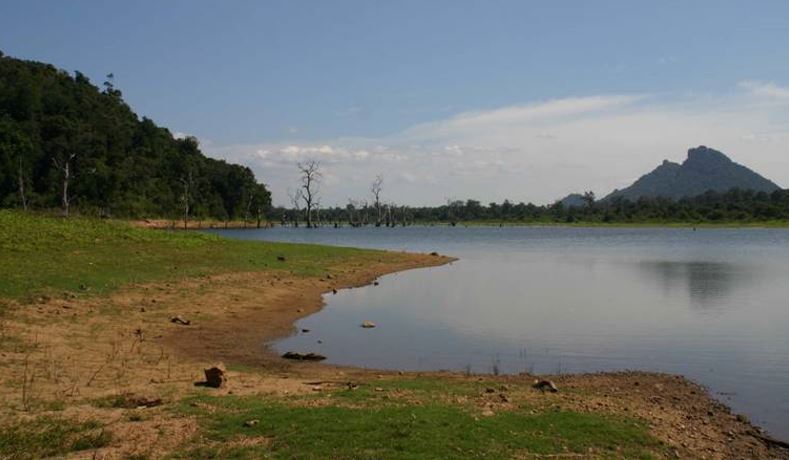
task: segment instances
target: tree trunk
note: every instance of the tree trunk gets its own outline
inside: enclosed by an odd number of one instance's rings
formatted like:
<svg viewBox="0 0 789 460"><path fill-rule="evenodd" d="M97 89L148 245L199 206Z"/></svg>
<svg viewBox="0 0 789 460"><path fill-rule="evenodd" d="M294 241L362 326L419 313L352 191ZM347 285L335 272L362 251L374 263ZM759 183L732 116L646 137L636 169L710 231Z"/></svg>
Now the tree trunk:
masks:
<svg viewBox="0 0 789 460"><path fill-rule="evenodd" d="M26 195L25 196L24 178L22 164L22 160L20 156L19 160L18 179L18 186L19 190L20 198L23 208L25 211L28 209Z"/></svg>
<svg viewBox="0 0 789 460"><path fill-rule="evenodd" d="M69 214L70 202L68 192L70 176L70 163L68 160L63 167L63 174L64 172L62 187L62 208L63 214L66 218Z"/></svg>

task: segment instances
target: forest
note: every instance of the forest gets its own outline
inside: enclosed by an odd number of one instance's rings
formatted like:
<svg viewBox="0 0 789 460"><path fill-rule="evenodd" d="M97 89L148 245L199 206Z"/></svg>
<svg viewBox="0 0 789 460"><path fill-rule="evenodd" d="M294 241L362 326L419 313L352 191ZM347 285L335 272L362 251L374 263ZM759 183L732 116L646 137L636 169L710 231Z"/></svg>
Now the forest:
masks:
<svg viewBox="0 0 789 460"><path fill-rule="evenodd" d="M266 186L258 182L249 168L206 157L193 137L175 138L171 132L145 117L140 119L124 101L120 90L115 87L113 74L109 74L99 89L80 71L72 74L48 64L16 59L0 54L0 207L121 218L165 217L183 219L260 220L270 208L271 198Z"/></svg>
<svg viewBox="0 0 789 460"><path fill-rule="evenodd" d="M504 201L485 205L476 200L448 200L445 205L420 207L402 206L373 199L369 201L349 201L347 206L322 209L313 212L312 225L397 226L424 223L446 223L452 225L467 223L517 224L522 223L566 224L581 223L595 224L684 223L746 223L783 222L789 221L789 190L778 190L771 193L733 189L726 192L709 191L701 195L677 200L666 198L641 198L635 201L619 198L596 201L592 193L585 194L585 204L578 206L566 206L560 201L550 205L541 206L530 203ZM277 207L271 210L271 217L282 224L297 225L306 223L306 209Z"/></svg>

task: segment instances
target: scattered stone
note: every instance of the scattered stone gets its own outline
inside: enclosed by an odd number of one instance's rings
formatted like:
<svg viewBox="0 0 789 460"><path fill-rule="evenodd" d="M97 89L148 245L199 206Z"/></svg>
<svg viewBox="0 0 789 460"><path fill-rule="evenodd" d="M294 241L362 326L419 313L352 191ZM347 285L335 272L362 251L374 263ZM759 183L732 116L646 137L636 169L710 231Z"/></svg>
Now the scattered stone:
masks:
<svg viewBox="0 0 789 460"><path fill-rule="evenodd" d="M313 386L312 389L312 391L317 391L315 392L322 391L322 387L320 386Z"/></svg>
<svg viewBox="0 0 789 460"><path fill-rule="evenodd" d="M485 417L491 417L495 415L495 414L490 408L486 408L482 411L481 415Z"/></svg>
<svg viewBox="0 0 789 460"><path fill-rule="evenodd" d="M204 371L206 379L206 386L214 388L220 388L224 386L227 382L226 369L222 363L219 363L214 366L206 369Z"/></svg>
<svg viewBox="0 0 789 460"><path fill-rule="evenodd" d="M327 359L325 356L312 352L308 353L286 352L281 357L285 359L307 361L319 361Z"/></svg>
<svg viewBox="0 0 789 460"><path fill-rule="evenodd" d="M338 292L337 289L332 289L332 292L335 296Z"/></svg>
<svg viewBox="0 0 789 460"><path fill-rule="evenodd" d="M351 382L347 382L347 386L348 390L354 390L358 389L359 385L355 383Z"/></svg>
<svg viewBox="0 0 789 460"><path fill-rule="evenodd" d="M191 325L191 321L184 318L180 316L176 316L172 318L171 317L171 322L175 324L187 326Z"/></svg>
<svg viewBox="0 0 789 460"><path fill-rule="evenodd" d="M378 281L374 281L373 284L375 286L379 286L379 282Z"/></svg>
<svg viewBox="0 0 789 460"><path fill-rule="evenodd" d="M310 329L307 329L305 328L300 330L302 331L300 332L305 333L309 333L310 331Z"/></svg>
<svg viewBox="0 0 789 460"><path fill-rule="evenodd" d="M285 257L280 255L281 256L277 256L277 260L281 262L285 262L286 260L286 258Z"/></svg>
<svg viewBox="0 0 789 460"><path fill-rule="evenodd" d="M384 389L380 387L377 387L373 390L376 392L383 392L384 390Z"/></svg>
<svg viewBox="0 0 789 460"><path fill-rule="evenodd" d="M499 397L502 403L506 403L510 402L510 401L507 395L503 393L501 393L500 392Z"/></svg>
<svg viewBox="0 0 789 460"><path fill-rule="evenodd" d="M494 393L495 391L495 389L491 387L487 387L485 390L486 393Z"/></svg>
<svg viewBox="0 0 789 460"><path fill-rule="evenodd" d="M330 274L326 274L325 278L328 279L333 279L333 276Z"/></svg>
<svg viewBox="0 0 789 460"><path fill-rule="evenodd" d="M302 313L304 310L300 308L295 311L298 313Z"/></svg>
<svg viewBox="0 0 789 460"><path fill-rule="evenodd" d="M535 380L533 387L541 391L549 391L554 393L559 391L556 385L552 381L548 380L543 380L537 379L539 380Z"/></svg>
<svg viewBox="0 0 789 460"><path fill-rule="evenodd" d="M362 328L375 328L376 326L376 324L371 321L369 321L365 320L361 325Z"/></svg>
<svg viewBox="0 0 789 460"><path fill-rule="evenodd" d="M243 426L246 427L253 427L259 424L259 420L255 419L252 420L249 420L244 422Z"/></svg>
<svg viewBox="0 0 789 460"><path fill-rule="evenodd" d="M430 255L435 257L439 256L439 253L435 252L431 252Z"/></svg>

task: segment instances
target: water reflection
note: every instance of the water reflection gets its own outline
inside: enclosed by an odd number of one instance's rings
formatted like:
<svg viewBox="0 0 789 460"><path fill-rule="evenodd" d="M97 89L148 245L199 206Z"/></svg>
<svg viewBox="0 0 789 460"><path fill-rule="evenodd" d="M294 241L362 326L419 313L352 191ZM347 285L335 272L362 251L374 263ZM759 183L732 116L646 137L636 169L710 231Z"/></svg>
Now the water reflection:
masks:
<svg viewBox="0 0 789 460"><path fill-rule="evenodd" d="M636 266L644 273L646 281L660 281L664 290L667 294L680 290L687 293L690 300L689 305L694 308L705 311L721 310L733 305L729 300L735 290L755 279L754 268L727 262L713 261L693 261L648 260L637 262Z"/></svg>

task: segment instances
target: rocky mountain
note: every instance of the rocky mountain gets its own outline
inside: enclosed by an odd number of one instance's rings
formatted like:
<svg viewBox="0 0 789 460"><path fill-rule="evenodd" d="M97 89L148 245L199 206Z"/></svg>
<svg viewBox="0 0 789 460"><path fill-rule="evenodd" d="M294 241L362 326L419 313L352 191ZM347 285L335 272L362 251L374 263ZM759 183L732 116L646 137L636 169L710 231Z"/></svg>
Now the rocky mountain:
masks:
<svg viewBox="0 0 789 460"><path fill-rule="evenodd" d="M570 208L580 208L586 206L586 202L582 194L578 193L572 193L560 200L558 200L563 206L565 209Z"/></svg>
<svg viewBox="0 0 789 460"><path fill-rule="evenodd" d="M628 188L616 190L603 199L608 200L620 197L633 201L641 197L663 197L675 199L700 195L708 191L724 192L734 188L757 191L772 192L781 188L779 186L746 167L734 162L721 152L704 146L699 146L688 151L687 159L680 165L666 160L656 169L640 178Z"/></svg>

